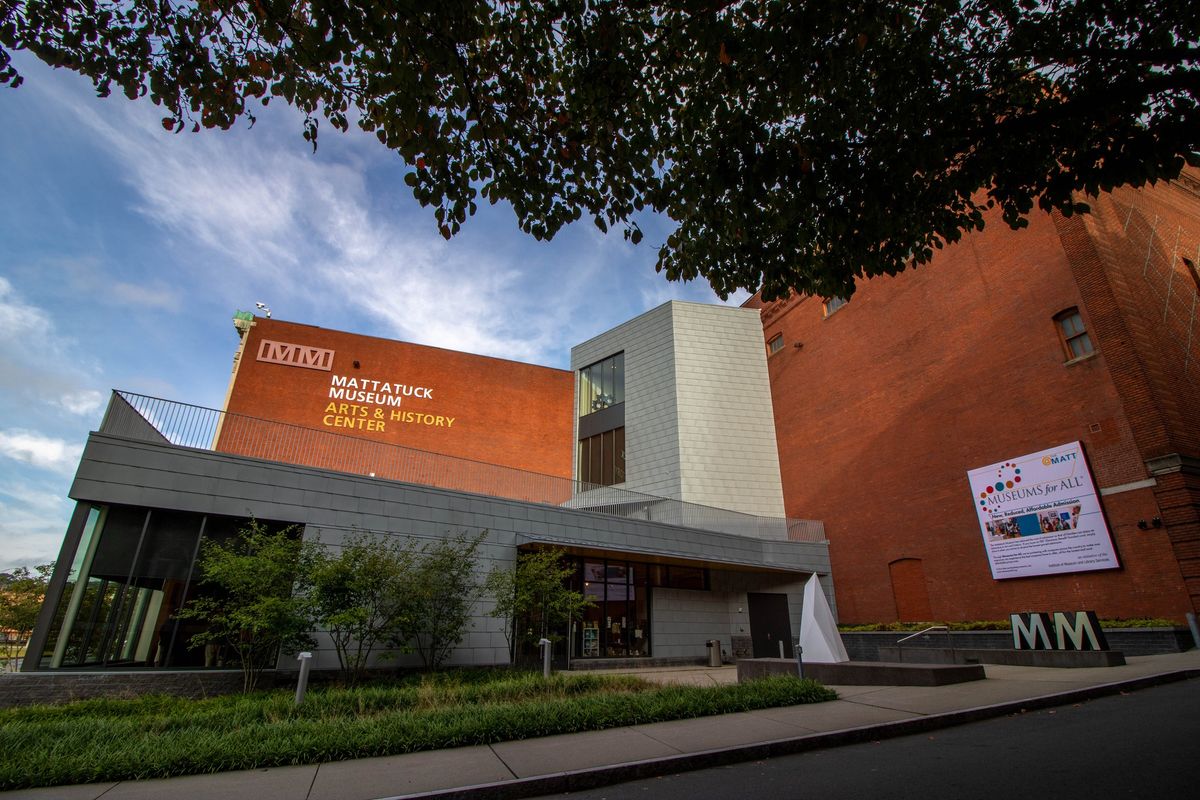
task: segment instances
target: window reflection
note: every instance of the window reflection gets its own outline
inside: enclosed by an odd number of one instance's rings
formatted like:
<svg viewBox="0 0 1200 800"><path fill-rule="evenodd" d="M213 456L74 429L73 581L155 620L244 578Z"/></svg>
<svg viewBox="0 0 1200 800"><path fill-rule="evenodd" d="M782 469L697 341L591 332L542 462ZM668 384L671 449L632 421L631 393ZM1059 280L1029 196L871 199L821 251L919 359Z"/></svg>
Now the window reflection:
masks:
<svg viewBox="0 0 1200 800"><path fill-rule="evenodd" d="M585 594L595 604L585 610L574 640L574 652L576 658L627 657L643 657L651 655L650 610L650 594L652 587L704 590L708 588L708 570L700 567L653 565L622 560L579 560L577 575L582 574Z"/></svg>
<svg viewBox="0 0 1200 800"><path fill-rule="evenodd" d="M90 508L50 630L40 666L54 668L225 667L223 655L216 649L202 650L189 647L191 637L205 628L199 620L180 621L175 614L189 601L214 590L201 584L197 561L201 540L227 540L246 524L242 519L124 506Z"/></svg>
<svg viewBox="0 0 1200 800"><path fill-rule="evenodd" d="M580 370L579 377L579 400L578 415L582 417L620 403L624 403L624 353L617 354Z"/></svg>
<svg viewBox="0 0 1200 800"><path fill-rule="evenodd" d="M578 442L578 480L586 483L607 486L623 483L626 478L625 449L625 428L621 427L583 439Z"/></svg>

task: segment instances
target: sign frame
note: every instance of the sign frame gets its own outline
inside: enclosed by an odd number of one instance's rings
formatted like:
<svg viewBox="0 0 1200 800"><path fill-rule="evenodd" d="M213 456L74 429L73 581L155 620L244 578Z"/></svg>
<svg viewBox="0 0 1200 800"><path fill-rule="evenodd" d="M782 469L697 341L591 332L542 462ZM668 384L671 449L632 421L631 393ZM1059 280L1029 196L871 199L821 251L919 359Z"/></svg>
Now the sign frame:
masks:
<svg viewBox="0 0 1200 800"><path fill-rule="evenodd" d="M1081 441L1075 441L971 470L967 473L989 567L995 580L1118 569L1122 568Z"/></svg>

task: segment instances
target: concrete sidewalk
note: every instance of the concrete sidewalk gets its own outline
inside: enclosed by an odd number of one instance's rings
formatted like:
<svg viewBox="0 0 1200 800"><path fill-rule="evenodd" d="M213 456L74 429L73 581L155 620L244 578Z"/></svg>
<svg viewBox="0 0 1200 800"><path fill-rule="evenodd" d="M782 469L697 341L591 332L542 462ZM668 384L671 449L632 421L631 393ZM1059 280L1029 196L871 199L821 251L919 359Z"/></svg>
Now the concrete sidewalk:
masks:
<svg viewBox="0 0 1200 800"><path fill-rule="evenodd" d="M453 749L350 761L152 780L70 786L0 793L2 800L26 798L41 800L156 800L165 796L177 800L372 800L401 797L516 798L583 789L623 781L929 730L1032 709L1078 702L1095 697L1200 675L1200 650L1187 653L1129 658L1125 666L1087 669L1058 669L986 665L988 680L938 687L834 687L841 698L837 701ZM735 667L618 670L657 682L707 685L737 681Z"/></svg>

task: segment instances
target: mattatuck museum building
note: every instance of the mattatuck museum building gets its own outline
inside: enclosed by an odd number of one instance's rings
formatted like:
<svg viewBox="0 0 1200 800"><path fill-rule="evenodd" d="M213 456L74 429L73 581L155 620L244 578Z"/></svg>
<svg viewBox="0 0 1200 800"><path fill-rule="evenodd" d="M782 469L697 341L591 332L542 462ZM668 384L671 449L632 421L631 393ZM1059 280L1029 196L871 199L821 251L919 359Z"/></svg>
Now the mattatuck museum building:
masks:
<svg viewBox="0 0 1200 800"><path fill-rule="evenodd" d="M251 518L273 526L299 525L305 537L334 547L351 535L405 537L418 545L441 537L488 532L479 551L480 578L494 565L511 565L523 549L558 547L575 563L577 584L593 603L558 647L557 659L703 659L707 640L719 639L727 655L792 653L792 638L798 636L804 582L815 572L833 603L827 543L819 522L785 518L761 323L757 310L670 302L573 348L570 372L242 314L234 319L240 339L224 410L114 391L101 426L88 439L70 494L77 503L29 652L25 670L129 668L191 669L218 665L212 653L187 647L198 623L175 619L178 608L207 590L196 570L201 541L230 537ZM501 621L488 615L493 599L484 598L449 664L501 665L510 659ZM337 668L336 653L318 630L314 668ZM280 667L295 667L295 653L282 653Z"/></svg>
<svg viewBox="0 0 1200 800"><path fill-rule="evenodd" d="M1200 171L1188 168L1177 180L1092 198L1090 215L1035 215L1026 231L1012 232L997 217L918 268L860 283L853 298L753 297L741 308L669 302L573 348L569 372L238 314L240 340L225 408L219 411L116 391L98 431L90 434L70 495L77 503L29 652L25 669L204 667L206 655L186 648L191 631L172 614L200 592L195 560L201 540L231 536L248 518L302 527L304 536L333 546L356 532L423 540L488 530L479 567L512 563L520 551L555 545L575 560L577 585L596 603L560 646L559 659L695 659L714 638L730 656L774 656L799 633L803 582L815 573L840 622L990 620L1025 611L1093 610L1102 618L1163 618L1179 624L1200 609ZM452 663L496 664L508 661L506 641L485 597ZM317 651L317 667L335 667L332 648Z"/></svg>

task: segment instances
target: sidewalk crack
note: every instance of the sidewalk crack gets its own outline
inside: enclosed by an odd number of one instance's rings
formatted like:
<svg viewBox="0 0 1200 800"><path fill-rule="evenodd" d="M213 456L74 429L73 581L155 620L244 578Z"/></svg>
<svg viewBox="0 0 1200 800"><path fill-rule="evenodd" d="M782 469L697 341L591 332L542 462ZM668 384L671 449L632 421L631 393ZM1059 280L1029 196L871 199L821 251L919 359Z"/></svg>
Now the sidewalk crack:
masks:
<svg viewBox="0 0 1200 800"><path fill-rule="evenodd" d="M514 779L520 779L520 775L519 777L512 768L494 748L493 744L488 744L487 747L504 766L510 773Z"/></svg>
<svg viewBox="0 0 1200 800"><path fill-rule="evenodd" d="M916 711L878 703L860 702L856 700L845 700L842 702L849 702L868 707L908 714L919 717L929 716L931 714L942 713L944 712L928 712Z"/></svg>
<svg viewBox="0 0 1200 800"><path fill-rule="evenodd" d="M311 797L316 780L320 770L323 764L319 763L318 762L317 767L314 771L313 776L305 796L306 800Z"/></svg>
<svg viewBox="0 0 1200 800"><path fill-rule="evenodd" d="M635 732L672 750L679 754L683 754L688 751L683 750L676 746L669 743L642 730L637 730L637 726L628 726L628 730Z"/></svg>

